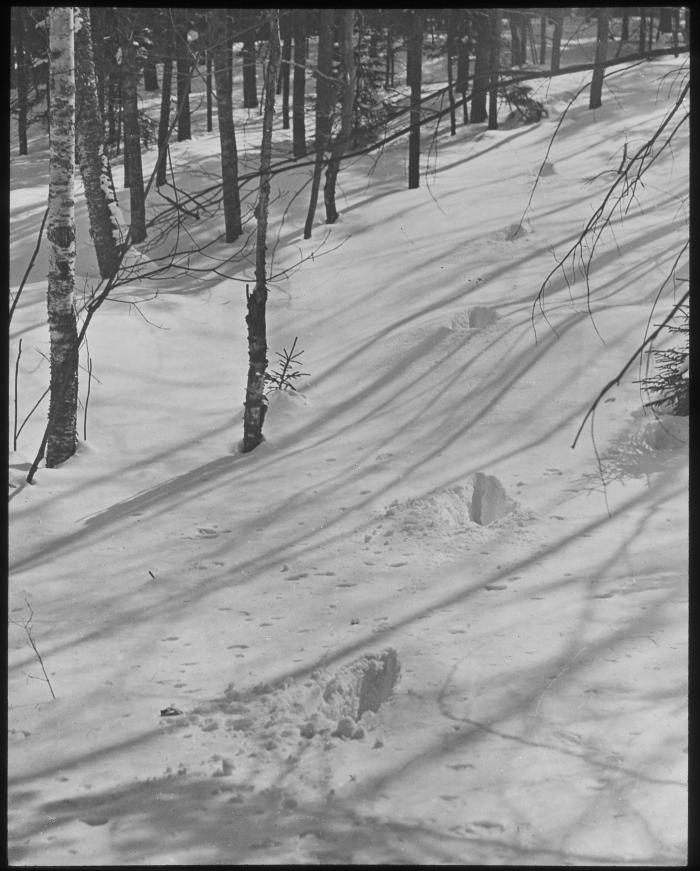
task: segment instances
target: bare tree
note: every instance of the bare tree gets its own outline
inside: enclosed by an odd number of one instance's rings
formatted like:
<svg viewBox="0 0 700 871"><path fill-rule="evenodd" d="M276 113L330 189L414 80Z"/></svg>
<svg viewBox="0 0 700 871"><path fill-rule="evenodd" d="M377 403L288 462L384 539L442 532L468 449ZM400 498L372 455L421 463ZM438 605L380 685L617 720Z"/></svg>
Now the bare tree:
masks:
<svg viewBox="0 0 700 871"><path fill-rule="evenodd" d="M83 180L92 236L101 278L107 278L116 271L119 261L119 250L124 240L122 225L123 219L120 212L114 187L109 159L105 150L103 121L98 101L90 12L89 7L79 7L80 26L75 32L75 51L77 106L76 117L78 159Z"/></svg>
<svg viewBox="0 0 700 871"><path fill-rule="evenodd" d="M168 154L167 145L170 120L170 110L172 79L173 51L173 31L171 17L166 13L163 17L164 30L163 39L163 69L160 114L158 132L158 142L159 154L156 179L156 185L160 187L166 184L167 170L167 160Z"/></svg>
<svg viewBox="0 0 700 871"><path fill-rule="evenodd" d="M275 102L275 87L280 61L279 10L274 9L267 12L269 31L269 54L265 78L265 98L261 149L259 193L255 211L257 221L255 283L254 291L248 295L248 312L247 316L249 357L249 365L244 413L243 452L250 452L263 440L262 432L266 408L264 389L267 364L266 305L268 293L266 267L267 229L270 192L272 132Z"/></svg>
<svg viewBox="0 0 700 871"><path fill-rule="evenodd" d="M46 445L46 465L51 469L74 455L77 445L77 407L78 385L77 323L74 303L75 261L74 175L75 159L75 103L74 18L73 7L50 7L49 14L50 77L51 105L50 120L49 209L46 238L50 242L47 304L50 341L50 362L51 366L49 424Z"/></svg>
<svg viewBox="0 0 700 871"><path fill-rule="evenodd" d="M406 45L407 55L407 83L410 87L410 121L408 167L408 189L418 188L420 183L420 131L421 109L422 67L423 28L423 15L417 11L412 11L409 26L409 32Z"/></svg>
<svg viewBox="0 0 700 871"><path fill-rule="evenodd" d="M356 80L353 44L353 30L356 13L354 9L344 9L340 14L340 35L341 51L339 75L341 79L341 112L340 127L331 146L331 154L326 173L326 180L324 188L324 199L326 211L326 223L334 224L338 217L335 199L336 183L342 157L347 147L352 127Z"/></svg>
<svg viewBox="0 0 700 871"><path fill-rule="evenodd" d="M609 11L607 7L602 7L598 9L597 28L597 36L595 62L591 84L589 104L589 109L595 109L600 107L602 102L602 88L604 76L604 65L607 58L607 48L609 29Z"/></svg>
<svg viewBox="0 0 700 871"><path fill-rule="evenodd" d="M295 159L306 156L305 127L305 94L306 60L305 10L299 9L293 12L294 47L293 52L294 71L292 103L293 153Z"/></svg>
<svg viewBox="0 0 700 871"><path fill-rule="evenodd" d="M501 13L499 9L493 9L489 11L490 27L489 79L489 96L488 129L493 130L497 129L498 85L500 58L500 25Z"/></svg>
<svg viewBox="0 0 700 871"><path fill-rule="evenodd" d="M231 91L231 78L228 23L226 10L213 8L210 12L210 42L213 59L221 153L224 210L226 241L233 242L239 237L242 231L241 209L238 176L238 160Z"/></svg>
<svg viewBox="0 0 700 871"><path fill-rule="evenodd" d="M125 176L128 172L128 183L130 194L130 217L131 239L132 243L139 243L146 239L145 201L141 153L138 105L136 57L132 19L127 10L119 9L119 31L122 56L122 84L123 88L124 122Z"/></svg>
<svg viewBox="0 0 700 871"><path fill-rule="evenodd" d="M335 10L331 8L321 8L319 15L318 63L316 73L316 121L315 144L315 159L309 207L304 230L304 239L310 238L316 209L324 156L331 133L332 87L333 26Z"/></svg>
<svg viewBox="0 0 700 871"><path fill-rule="evenodd" d="M552 40L551 59L551 71L554 72L558 71L560 67L560 60L561 42L563 31L564 13L564 9L558 9L553 11L552 18L554 23Z"/></svg>

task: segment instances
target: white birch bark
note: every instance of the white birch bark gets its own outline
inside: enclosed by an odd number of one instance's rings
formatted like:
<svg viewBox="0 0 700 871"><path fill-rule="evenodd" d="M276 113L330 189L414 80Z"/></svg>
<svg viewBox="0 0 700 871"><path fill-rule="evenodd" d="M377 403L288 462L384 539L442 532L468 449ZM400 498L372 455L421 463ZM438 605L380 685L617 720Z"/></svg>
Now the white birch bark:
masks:
<svg viewBox="0 0 700 871"><path fill-rule="evenodd" d="M47 302L50 343L51 382L50 386L49 431L46 448L46 465L51 469L74 454L77 446L77 408L78 374L77 324L74 303L75 232L74 209L75 125L74 28L73 7L51 7L49 11L50 99L50 121L49 210L46 235L50 243Z"/></svg>

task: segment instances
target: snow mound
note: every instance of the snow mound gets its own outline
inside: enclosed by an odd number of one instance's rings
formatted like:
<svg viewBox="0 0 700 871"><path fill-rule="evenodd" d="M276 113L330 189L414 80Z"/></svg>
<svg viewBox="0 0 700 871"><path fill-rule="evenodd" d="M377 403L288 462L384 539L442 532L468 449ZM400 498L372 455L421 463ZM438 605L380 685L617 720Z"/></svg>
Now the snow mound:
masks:
<svg viewBox="0 0 700 871"><path fill-rule="evenodd" d="M674 464L679 454L685 453L689 443L689 418L675 415L659 415L655 417L633 415L636 419L624 433L614 440L602 458L602 466L606 479L619 480L642 477L662 472Z"/></svg>
<svg viewBox="0 0 700 871"><path fill-rule="evenodd" d="M471 504L474 485L469 485L458 485L441 490L424 497L412 498L404 501L394 500L384 512L379 521L378 525L408 537L427 538L434 537L435 533L444 533L453 534L476 526L471 519Z"/></svg>
<svg viewBox="0 0 700 871"><path fill-rule="evenodd" d="M166 729L178 729L184 726L199 726L204 732L218 732L221 738L222 766L213 772L213 776L228 776L236 768L240 770L252 758L272 763L297 758L309 743L316 745L318 749L328 750L344 739L360 740L380 725L377 713L392 694L400 675L400 665L395 649L388 648L378 653L368 653L330 674L322 670L315 671L305 680L286 679L276 686L261 684L247 691L239 691L231 684L222 697L200 704L192 712L168 721Z"/></svg>

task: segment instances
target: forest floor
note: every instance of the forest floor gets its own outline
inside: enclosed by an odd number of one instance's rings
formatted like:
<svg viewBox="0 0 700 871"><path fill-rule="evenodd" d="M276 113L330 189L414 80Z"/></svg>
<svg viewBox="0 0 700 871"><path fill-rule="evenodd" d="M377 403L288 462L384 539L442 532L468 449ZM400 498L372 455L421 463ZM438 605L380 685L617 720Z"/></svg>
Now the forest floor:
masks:
<svg viewBox="0 0 700 871"><path fill-rule="evenodd" d="M687 818L687 421L645 414L637 364L608 396L574 451L571 442L590 403L642 341L654 300L688 234L687 128L657 162L627 214L602 238L591 275L593 324L582 279L553 278L542 311L532 304L554 261L577 236L606 191L623 152L650 137L677 97L684 59L671 56L608 77L601 110L588 111L586 93L567 112L522 222L551 135L585 74L532 83L549 116L535 125L425 130L421 188L407 191L404 140L342 165L338 223L328 228L319 212L311 241L302 240L310 168L275 176L270 253L274 255L268 315L270 358L297 339L303 354L297 392L273 393L260 448L239 454L247 360L244 283L254 271L246 253L214 274L173 271L125 284L96 316L88 334L93 376L85 434L75 459L24 482L44 429L45 404L29 419L10 458L9 857L14 865L319 863L684 864ZM44 243L11 323L11 362L23 340L18 379L20 422L48 385ZM11 161L11 289L16 291L33 249L46 200L48 144L37 122L27 156ZM204 132L202 107L194 111L195 137L171 147L180 189L195 193L218 168L218 135ZM497 476L508 498L506 514L486 526L474 522L471 504L476 472ZM384 661L387 689L394 683L391 649L401 671L388 699L359 718L362 670ZM77 200L79 293L95 278L84 201ZM181 240L209 241L222 230L222 215L211 207L186 218ZM255 167L260 116L237 109L242 164ZM232 247L216 240L192 265L229 259ZM164 241L133 260L135 276L167 252ZM276 122L277 157L288 157L292 141ZM653 321L677 293L669 283ZM473 321L476 307L491 309L494 320ZM29 641L30 634L46 668L55 700Z"/></svg>

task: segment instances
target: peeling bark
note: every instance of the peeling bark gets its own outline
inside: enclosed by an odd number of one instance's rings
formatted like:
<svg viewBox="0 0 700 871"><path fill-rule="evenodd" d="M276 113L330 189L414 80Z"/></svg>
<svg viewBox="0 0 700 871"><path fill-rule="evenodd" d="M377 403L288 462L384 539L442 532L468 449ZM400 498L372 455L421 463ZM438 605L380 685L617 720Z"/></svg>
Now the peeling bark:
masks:
<svg viewBox="0 0 700 871"><path fill-rule="evenodd" d="M254 292L248 296L248 312L246 320L248 328L249 364L244 415L243 453L251 451L263 440L262 431L267 405L264 394L264 384L267 365L266 310L267 295L266 270L267 226L270 194L272 129L275 103L275 87L280 61L279 10L271 10L267 13L269 26L269 55L265 78L265 97L261 151L259 193L255 211L257 221L255 283Z"/></svg>
<svg viewBox="0 0 700 871"><path fill-rule="evenodd" d="M74 17L72 7L51 7L49 14L49 38L51 107L50 116L49 209L46 235L50 244L49 255L47 306L50 341L50 386L49 431L46 446L46 465L51 469L75 454L77 446L77 411L78 375L77 323L74 302L75 234L74 201L75 135Z"/></svg>

